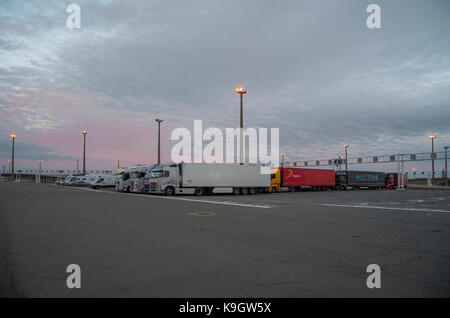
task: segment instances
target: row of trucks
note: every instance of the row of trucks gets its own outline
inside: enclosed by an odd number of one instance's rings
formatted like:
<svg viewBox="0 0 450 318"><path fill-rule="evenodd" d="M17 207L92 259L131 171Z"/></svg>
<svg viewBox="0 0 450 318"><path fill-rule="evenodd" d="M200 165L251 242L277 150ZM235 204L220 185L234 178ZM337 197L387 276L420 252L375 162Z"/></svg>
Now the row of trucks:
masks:
<svg viewBox="0 0 450 318"><path fill-rule="evenodd" d="M325 169L290 168L280 167L271 170L271 174L261 174L261 165L182 163L169 163L159 165L137 165L118 170L114 175L71 175L57 184L68 186L89 186L95 189L114 187L117 191L140 193L173 195L178 194L193 194L198 195L226 193L239 194L251 194L273 192L290 192L306 190L318 191L323 190L376 189L397 189L399 184L399 174L391 173L364 171L337 171ZM402 187L407 188L407 178L403 175Z"/></svg>
<svg viewBox="0 0 450 318"><path fill-rule="evenodd" d="M168 163L157 165L137 165L124 169L117 173L115 183L116 190L126 192L173 195L178 194L189 194L202 195L231 193L244 195L249 194L309 190L329 190L372 189L394 189L398 187L398 174L394 173L363 171L338 171L323 169L289 168L283 167L272 169L271 174L261 174L261 165L244 164L246 165L232 164L174 163ZM403 186L407 187L407 179L404 177Z"/></svg>
<svg viewBox="0 0 450 318"><path fill-rule="evenodd" d="M394 189L398 188L399 183L399 173L388 173L372 171L338 171L323 169L289 168L278 168L272 170L271 179L271 192L291 191L291 192L309 189L310 190L333 190L368 189L372 190L377 189ZM407 178L403 174L403 187L407 188Z"/></svg>

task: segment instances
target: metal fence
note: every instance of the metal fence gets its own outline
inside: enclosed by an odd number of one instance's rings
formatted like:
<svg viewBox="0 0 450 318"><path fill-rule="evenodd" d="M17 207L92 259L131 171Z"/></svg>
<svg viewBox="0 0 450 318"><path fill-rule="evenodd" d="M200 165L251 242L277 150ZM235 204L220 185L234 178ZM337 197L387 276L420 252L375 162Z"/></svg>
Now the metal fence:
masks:
<svg viewBox="0 0 450 318"><path fill-rule="evenodd" d="M347 165L362 164L383 163L404 162L413 161L446 160L446 152L429 152L427 153L396 154L391 155L371 156L357 157L347 158ZM313 160L286 162L284 164L285 167L309 167L332 166L338 166L346 164L346 159L341 157L338 158L330 159Z"/></svg>

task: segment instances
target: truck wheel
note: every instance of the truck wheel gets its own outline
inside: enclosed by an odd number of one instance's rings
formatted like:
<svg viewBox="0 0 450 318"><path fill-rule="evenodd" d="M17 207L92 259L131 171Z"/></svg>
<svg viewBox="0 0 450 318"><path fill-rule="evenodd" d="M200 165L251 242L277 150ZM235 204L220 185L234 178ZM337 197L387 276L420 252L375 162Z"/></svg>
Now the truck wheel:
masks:
<svg viewBox="0 0 450 318"><path fill-rule="evenodd" d="M241 191L240 188L233 188L233 194L236 195L240 195Z"/></svg>
<svg viewBox="0 0 450 318"><path fill-rule="evenodd" d="M165 190L165 194L166 196L170 196L174 195L175 190L174 189L173 187L167 187Z"/></svg>
<svg viewBox="0 0 450 318"><path fill-rule="evenodd" d="M248 195L249 193L249 192L248 188L242 188L242 192L241 190L242 195Z"/></svg>
<svg viewBox="0 0 450 318"><path fill-rule="evenodd" d="M250 188L249 191L250 195L255 195L257 192L255 188Z"/></svg>
<svg viewBox="0 0 450 318"><path fill-rule="evenodd" d="M204 191L203 192L203 188L196 188L195 191L195 195L198 196L202 196Z"/></svg>

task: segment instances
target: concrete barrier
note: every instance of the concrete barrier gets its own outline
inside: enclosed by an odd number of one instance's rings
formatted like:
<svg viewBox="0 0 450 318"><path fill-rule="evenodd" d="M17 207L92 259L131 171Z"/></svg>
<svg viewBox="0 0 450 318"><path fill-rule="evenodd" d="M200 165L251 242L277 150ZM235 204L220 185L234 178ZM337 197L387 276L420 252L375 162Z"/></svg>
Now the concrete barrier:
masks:
<svg viewBox="0 0 450 318"><path fill-rule="evenodd" d="M408 189L414 189L431 190L450 190L450 188L449 186L437 185L431 185L431 186L419 184L408 184Z"/></svg>

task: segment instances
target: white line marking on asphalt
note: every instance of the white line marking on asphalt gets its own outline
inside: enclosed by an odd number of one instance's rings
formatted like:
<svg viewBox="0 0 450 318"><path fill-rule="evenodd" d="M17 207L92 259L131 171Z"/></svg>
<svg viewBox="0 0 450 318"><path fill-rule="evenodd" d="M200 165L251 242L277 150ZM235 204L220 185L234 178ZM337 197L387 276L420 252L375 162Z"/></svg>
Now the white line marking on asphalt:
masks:
<svg viewBox="0 0 450 318"><path fill-rule="evenodd" d="M410 208L390 207L378 206L358 205L354 205L334 204L321 204L322 206L341 207L357 208L376 209L392 210L409 211L429 212L444 213L450 213L450 210L431 209L419 208Z"/></svg>
<svg viewBox="0 0 450 318"><path fill-rule="evenodd" d="M93 192L109 193L123 195L127 195L144 197L149 198L165 199L185 201L206 203L226 205L259 208L263 208L267 209L269 208L273 208L273 206L265 205L257 205L253 204L241 203L225 201L216 201L197 199L193 199L178 197L171 197L155 195L146 194L132 193L126 193L113 191L97 190L92 189L88 188L78 187L73 188L69 186L68 188L76 190L81 190Z"/></svg>

